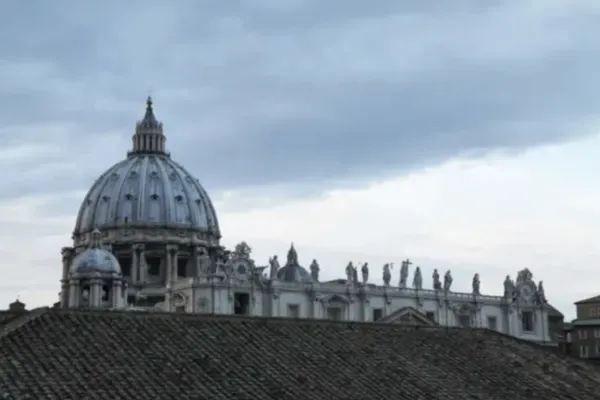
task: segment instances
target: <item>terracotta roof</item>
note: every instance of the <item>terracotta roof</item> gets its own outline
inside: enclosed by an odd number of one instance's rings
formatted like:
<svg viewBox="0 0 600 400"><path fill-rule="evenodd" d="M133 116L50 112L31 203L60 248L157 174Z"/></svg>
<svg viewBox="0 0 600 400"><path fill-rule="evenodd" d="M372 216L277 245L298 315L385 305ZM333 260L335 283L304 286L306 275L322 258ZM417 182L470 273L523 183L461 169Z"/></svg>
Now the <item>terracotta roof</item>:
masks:
<svg viewBox="0 0 600 400"><path fill-rule="evenodd" d="M593 297L584 299L576 302L573 304L577 304L594 303L600 303L600 295L598 295Z"/></svg>
<svg viewBox="0 0 600 400"><path fill-rule="evenodd" d="M340 322L275 318L255 318L138 312L49 310L41 312L34 310L24 317L20 326L14 320L0 337L0 398L29 399L198 399L297 400L378 399L501 400L559 399L598 400L597 389L600 384L600 370L597 366L557 354L541 347L486 330L410 327L392 324Z"/></svg>

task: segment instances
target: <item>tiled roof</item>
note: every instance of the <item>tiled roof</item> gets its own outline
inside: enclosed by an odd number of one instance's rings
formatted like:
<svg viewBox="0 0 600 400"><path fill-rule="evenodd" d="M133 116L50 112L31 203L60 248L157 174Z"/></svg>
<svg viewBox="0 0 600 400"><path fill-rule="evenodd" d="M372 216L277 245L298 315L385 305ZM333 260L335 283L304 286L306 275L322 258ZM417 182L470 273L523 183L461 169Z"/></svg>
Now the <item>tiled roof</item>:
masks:
<svg viewBox="0 0 600 400"><path fill-rule="evenodd" d="M20 312L4 310L0 310L0 328L5 324L18 317L24 314L24 312Z"/></svg>
<svg viewBox="0 0 600 400"><path fill-rule="evenodd" d="M554 317L563 317L563 315L560 311L550 304L547 304L548 312L549 316Z"/></svg>
<svg viewBox="0 0 600 400"><path fill-rule="evenodd" d="M577 304L596 303L600 303L600 295L599 295L592 297L577 301L576 303L575 301L576 306Z"/></svg>
<svg viewBox="0 0 600 400"><path fill-rule="evenodd" d="M330 321L206 316L184 314L102 311L48 310L39 314L29 313L20 327L16 323L0 337L0 399L100 399L166 399L329 400L345 399L502 400L560 399L597 400L600 383L600 368L500 334L482 330L412 327L390 324L334 322Z"/></svg>

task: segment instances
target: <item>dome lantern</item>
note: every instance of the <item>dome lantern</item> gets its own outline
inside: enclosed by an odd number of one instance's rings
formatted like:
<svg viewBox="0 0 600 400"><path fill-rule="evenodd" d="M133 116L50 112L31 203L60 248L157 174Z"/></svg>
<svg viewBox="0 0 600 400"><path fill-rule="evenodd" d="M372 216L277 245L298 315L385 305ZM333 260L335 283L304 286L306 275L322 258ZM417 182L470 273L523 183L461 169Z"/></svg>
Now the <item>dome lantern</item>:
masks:
<svg viewBox="0 0 600 400"><path fill-rule="evenodd" d="M148 97L146 103L146 109L144 118L136 123L136 128L135 133L132 137L133 147L129 154L137 154L141 153L152 154L150 153L167 155L165 148L166 137L163 132L163 124L156 119L153 110L153 102L151 97Z"/></svg>

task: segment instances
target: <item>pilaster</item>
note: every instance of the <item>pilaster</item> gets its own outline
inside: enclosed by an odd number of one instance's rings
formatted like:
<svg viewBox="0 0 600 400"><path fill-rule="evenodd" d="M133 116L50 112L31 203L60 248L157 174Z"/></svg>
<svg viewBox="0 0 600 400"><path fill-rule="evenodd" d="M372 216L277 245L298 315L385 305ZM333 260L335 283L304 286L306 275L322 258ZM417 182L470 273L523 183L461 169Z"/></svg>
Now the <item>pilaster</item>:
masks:
<svg viewBox="0 0 600 400"><path fill-rule="evenodd" d="M177 281L177 262L178 252L179 246L177 245L171 244L166 246L167 262L167 271L166 278L168 282Z"/></svg>

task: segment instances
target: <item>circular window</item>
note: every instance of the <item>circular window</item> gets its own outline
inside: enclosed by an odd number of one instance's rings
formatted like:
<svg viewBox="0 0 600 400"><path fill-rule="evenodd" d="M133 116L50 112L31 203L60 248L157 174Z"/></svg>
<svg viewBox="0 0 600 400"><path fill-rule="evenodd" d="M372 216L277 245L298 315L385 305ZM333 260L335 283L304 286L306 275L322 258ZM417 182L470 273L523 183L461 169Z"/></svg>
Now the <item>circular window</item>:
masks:
<svg viewBox="0 0 600 400"><path fill-rule="evenodd" d="M238 275L239 274L244 274L246 273L246 269L247 269L245 265L243 264L239 264L237 268Z"/></svg>

